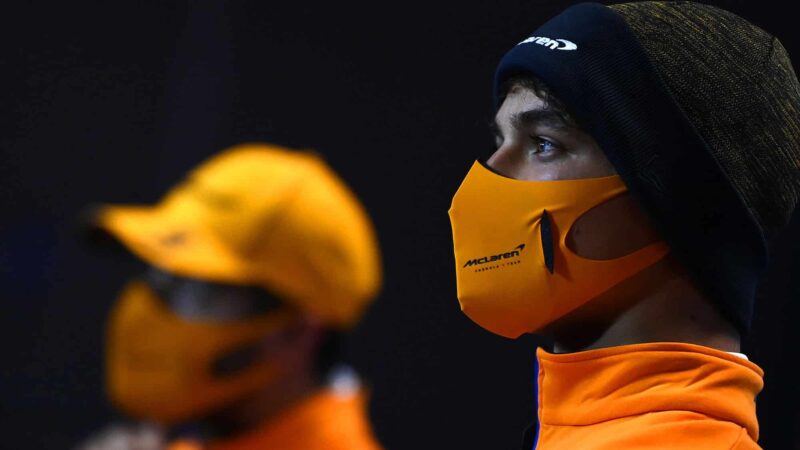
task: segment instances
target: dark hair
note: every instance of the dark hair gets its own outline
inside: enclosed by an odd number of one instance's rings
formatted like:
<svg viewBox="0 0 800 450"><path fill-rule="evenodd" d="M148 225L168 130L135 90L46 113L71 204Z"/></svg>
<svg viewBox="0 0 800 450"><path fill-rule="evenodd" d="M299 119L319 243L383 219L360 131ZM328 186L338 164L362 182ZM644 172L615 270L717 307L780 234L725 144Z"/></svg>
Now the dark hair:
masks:
<svg viewBox="0 0 800 450"><path fill-rule="evenodd" d="M579 121L571 114L566 106L553 92L546 84L534 76L528 75L516 75L507 79L503 87L503 98L516 86L532 91L551 109L568 125L577 128L582 128Z"/></svg>

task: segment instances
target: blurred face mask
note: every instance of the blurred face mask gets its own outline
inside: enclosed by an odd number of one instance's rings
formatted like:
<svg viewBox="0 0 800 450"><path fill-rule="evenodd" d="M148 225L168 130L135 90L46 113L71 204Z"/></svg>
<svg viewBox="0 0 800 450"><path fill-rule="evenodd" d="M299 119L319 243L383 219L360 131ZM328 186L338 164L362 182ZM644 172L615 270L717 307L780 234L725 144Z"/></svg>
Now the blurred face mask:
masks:
<svg viewBox="0 0 800 450"><path fill-rule="evenodd" d="M591 260L576 254L566 246L567 235L579 217L594 207L627 191L619 176L557 181L523 181L500 176L476 161L454 196L449 213L452 229L456 266L457 294L463 312L483 328L506 337L515 338L524 333L535 332L595 298L606 291L658 261L669 251L664 242L654 243L620 258L605 260Z"/></svg>
<svg viewBox="0 0 800 450"><path fill-rule="evenodd" d="M169 283L176 283L161 273L161 280L148 277L149 281L132 281L123 289L111 313L107 329L106 374L107 391L112 402L132 416L170 425L200 416L269 384L279 373L280 368L270 361L259 358L264 339L288 326L292 317L286 309L242 318L245 302L240 291L233 291L229 302L220 302L218 296L224 294L225 289L197 281L193 284L180 283L176 290ZM177 316L175 308L186 312Z"/></svg>

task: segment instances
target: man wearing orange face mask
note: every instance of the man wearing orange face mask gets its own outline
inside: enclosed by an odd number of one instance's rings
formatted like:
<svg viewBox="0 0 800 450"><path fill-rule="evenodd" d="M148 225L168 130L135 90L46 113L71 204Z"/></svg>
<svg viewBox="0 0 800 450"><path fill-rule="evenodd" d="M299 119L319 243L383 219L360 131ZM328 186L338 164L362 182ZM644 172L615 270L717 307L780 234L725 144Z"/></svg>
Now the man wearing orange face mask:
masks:
<svg viewBox="0 0 800 450"><path fill-rule="evenodd" d="M756 285L766 262L768 237L787 223L800 194L800 87L785 50L776 38L725 10L689 2L639 2L609 6L587 3L572 7L543 25L503 56L495 77L497 151L484 163L476 161L454 197L450 211L455 255L458 295L463 312L484 328L511 339L530 332L550 337L555 351L537 350L536 421L525 437L524 449L759 449L755 397L762 388L763 371L740 352L740 340L749 327Z"/></svg>
<svg viewBox="0 0 800 450"><path fill-rule="evenodd" d="M371 431L366 408L366 397L351 369L337 365L337 345L343 333L353 327L376 294L381 282L380 258L373 229L365 210L344 183L314 154L258 144L236 146L206 161L154 206L104 206L92 216L98 236L110 236L150 266L148 270L125 285L112 311L107 327L106 372L107 392L112 403L129 416L157 425L166 431L164 436L149 430L127 434L110 432L87 443L84 448L243 449L251 448L372 450L380 448Z"/></svg>

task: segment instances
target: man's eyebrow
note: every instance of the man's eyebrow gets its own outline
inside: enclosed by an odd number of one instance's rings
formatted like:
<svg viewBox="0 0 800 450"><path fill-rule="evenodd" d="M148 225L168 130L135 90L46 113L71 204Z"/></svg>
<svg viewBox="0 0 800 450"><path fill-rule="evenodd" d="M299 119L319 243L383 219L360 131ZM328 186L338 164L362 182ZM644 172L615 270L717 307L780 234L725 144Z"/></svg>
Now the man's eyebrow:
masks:
<svg viewBox="0 0 800 450"><path fill-rule="evenodd" d="M549 108L538 108L529 110L512 115L511 119L511 123L515 128L519 129L534 125L539 125L559 130L563 130L573 128L562 115L553 109Z"/></svg>

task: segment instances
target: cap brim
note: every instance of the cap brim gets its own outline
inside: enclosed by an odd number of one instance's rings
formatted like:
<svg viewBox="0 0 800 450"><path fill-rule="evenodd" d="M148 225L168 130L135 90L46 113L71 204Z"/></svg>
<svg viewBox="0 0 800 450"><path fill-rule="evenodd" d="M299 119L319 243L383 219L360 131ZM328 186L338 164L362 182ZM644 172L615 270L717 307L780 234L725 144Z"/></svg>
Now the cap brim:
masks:
<svg viewBox="0 0 800 450"><path fill-rule="evenodd" d="M94 210L90 221L90 227L96 231L102 231L113 237L129 251L147 263L167 271L184 276L212 280L221 282L248 283L253 279L249 266L232 252L211 233L194 220L158 207L105 205Z"/></svg>

